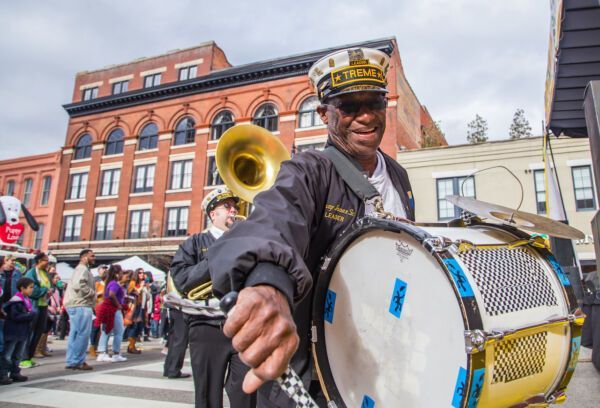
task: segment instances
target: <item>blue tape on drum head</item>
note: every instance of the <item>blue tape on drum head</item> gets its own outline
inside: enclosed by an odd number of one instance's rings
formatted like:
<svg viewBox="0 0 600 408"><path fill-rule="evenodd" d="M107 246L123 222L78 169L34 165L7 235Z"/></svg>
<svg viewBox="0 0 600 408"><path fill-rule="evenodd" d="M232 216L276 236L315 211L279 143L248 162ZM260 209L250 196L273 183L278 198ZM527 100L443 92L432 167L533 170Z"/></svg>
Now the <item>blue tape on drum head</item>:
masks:
<svg viewBox="0 0 600 408"><path fill-rule="evenodd" d="M405 300L407 288L407 283L397 278L396 278L393 292L392 293L389 309L389 312L397 318L400 318L401 313L403 305Z"/></svg>
<svg viewBox="0 0 600 408"><path fill-rule="evenodd" d="M452 400L452 404L451 404L453 408L460 408L462 405L462 401L465 394L466 387L467 371L464 367L460 367Z"/></svg>
<svg viewBox="0 0 600 408"><path fill-rule="evenodd" d="M473 376L471 388L467 405L467 408L476 408L484 385L485 368L482 368L473 370Z"/></svg>
<svg viewBox="0 0 600 408"><path fill-rule="evenodd" d="M333 323L334 312L336 299L336 293L333 291L328 289L326 298L325 302L324 313L324 320L331 324Z"/></svg>
<svg viewBox="0 0 600 408"><path fill-rule="evenodd" d="M571 354L569 363L568 367L568 371L572 371L574 370L576 366L578 361L581 343L581 338L582 337L578 336L571 339Z"/></svg>
<svg viewBox="0 0 600 408"><path fill-rule="evenodd" d="M443 260L453 279L459 292L461 297L473 297L474 295L473 291L470 284L465 275L461 267L455 259L451 258L445 258Z"/></svg>
<svg viewBox="0 0 600 408"><path fill-rule="evenodd" d="M549 254L548 259L559 279L564 286L570 286L571 284L568 277L554 256L550 255Z"/></svg>
<svg viewBox="0 0 600 408"><path fill-rule="evenodd" d="M375 402L372 398L367 395L364 395L363 400L361 406L361 408L374 408L375 406Z"/></svg>

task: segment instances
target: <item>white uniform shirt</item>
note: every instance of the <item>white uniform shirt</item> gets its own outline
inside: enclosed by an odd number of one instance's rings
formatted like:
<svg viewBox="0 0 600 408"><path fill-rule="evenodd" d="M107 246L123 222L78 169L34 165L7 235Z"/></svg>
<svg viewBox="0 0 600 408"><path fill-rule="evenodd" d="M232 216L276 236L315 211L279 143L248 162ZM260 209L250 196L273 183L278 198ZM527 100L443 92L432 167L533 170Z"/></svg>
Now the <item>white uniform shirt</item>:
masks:
<svg viewBox="0 0 600 408"><path fill-rule="evenodd" d="M377 166L372 176L367 179L376 189L380 194L382 198L385 211L389 212L398 217L407 218L403 203L398 192L394 187L387 171L386 164L383 155L377 150ZM376 212L373 203L367 203L365 210L366 215Z"/></svg>

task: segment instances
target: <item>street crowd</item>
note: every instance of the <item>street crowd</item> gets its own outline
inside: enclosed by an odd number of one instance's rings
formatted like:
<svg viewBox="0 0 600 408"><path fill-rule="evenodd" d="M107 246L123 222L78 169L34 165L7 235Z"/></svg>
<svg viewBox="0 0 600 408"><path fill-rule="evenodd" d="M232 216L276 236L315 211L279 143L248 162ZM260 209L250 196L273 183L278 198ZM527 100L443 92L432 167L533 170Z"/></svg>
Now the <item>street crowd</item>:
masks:
<svg viewBox="0 0 600 408"><path fill-rule="evenodd" d="M94 358L98 361L116 363L128 360L121 353L121 341L127 341L127 353L140 354L139 343L154 338L162 338L166 349L168 333L168 315L161 300L164 290L164 284L154 281L151 273L141 269L124 271L118 264L98 266L98 276L91 275L90 266L94 265L95 257L92 250L83 250L80 254L80 260L68 284L63 282L46 254L40 253L35 256L29 269L21 262L12 256L0 257L0 386L28 380L21 370L39 365L39 360L53 355L50 344L53 338L61 340L67 339L66 370L93 370L92 366L86 363L86 358ZM112 348L107 347L112 337Z"/></svg>

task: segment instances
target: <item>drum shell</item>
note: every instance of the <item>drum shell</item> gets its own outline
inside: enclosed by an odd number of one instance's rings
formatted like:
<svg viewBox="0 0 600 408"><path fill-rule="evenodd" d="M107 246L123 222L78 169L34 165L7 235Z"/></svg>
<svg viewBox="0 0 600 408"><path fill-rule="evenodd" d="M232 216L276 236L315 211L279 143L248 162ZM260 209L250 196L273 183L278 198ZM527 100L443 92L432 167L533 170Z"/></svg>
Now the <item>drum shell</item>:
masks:
<svg viewBox="0 0 600 408"><path fill-rule="evenodd" d="M428 268L437 274L438 286L443 284L446 288L427 291L410 277L417 276L413 271L399 277L407 285L406 299L401 311L401 317L407 321L401 335L407 336L406 332L426 334L420 338L416 335L405 345L400 337L399 350L410 349L410 357L404 356L397 365L412 365L418 369L420 363L428 367L421 374L389 368L378 381L380 389L394 388L400 391L402 406L473 406L480 400L483 406L507 406L541 393L547 396L563 382L566 365L572 366L571 327L564 321L573 305L559 279L552 278L553 291L561 299L551 313L558 312L566 317L559 327L548 329L541 328L540 332L548 331L552 346L546 350L548 363L542 373L537 373L536 378L512 379L509 387L503 387L501 382L491 383L494 369L494 351L531 334L525 328L543 325L543 321L536 321L531 316L508 320L514 323L509 329L520 331L508 339L491 344L475 355L466 354L464 332L470 330L494 330L501 326L483 311L483 300L477 284L467 271L465 275L472 285L472 300L461 295L445 261L450 259L463 266L457 253L433 251L426 242L435 235L464 235L470 229L458 228L451 229L417 228L392 222L366 220L344 236L330 255L329 264L327 258L317 284L314 312L317 336L316 352L318 365L329 397L339 406L354 406L379 401L379 406L393 406L379 397L383 391L347 391L359 386L366 378L383 374L370 372L368 360L364 358L365 352L361 347L362 341L353 337L351 329L339 330L345 335L349 350L344 358L336 356L337 361L330 364L327 348L329 326L334 326L323 318L326 297L339 262L344 262L344 254L357 246L357 242L373 233L394 234L405 244L409 243L413 254L398 264L408 267L411 258L415 259L417 253L426 253L430 260ZM410 289L416 289L419 285L430 303L445 299L440 312L454 328L436 327L432 330L417 327L425 322L433 323L438 317L417 316L416 309L430 307L423 303L417 304L409 300ZM492 226L480 226L481 230L465 235L486 245L501 244L523 237L522 233ZM338 294L333 321L354 321L361 307L343 304L351 301ZM353 370L352 361L362 360L361 364L354 365L354 375L363 379L348 386L334 376ZM389 250L378 244L369 251L371 257L382 258ZM441 398L432 400L431 394L438 393L440 377L445 377ZM381 297L391 298L390 282L383 284ZM539 260L549 274L553 273L542 250ZM353 284L368 292L369 280ZM382 328L386 324L380 324L379 335L384 339L391 334ZM441 347L452 357L436 356L436 349ZM361 259L349 259L348 265L359 265ZM349 308L353 310L343 318L339 311ZM437 346L427 351L427 343L437 341ZM540 320L548 318L548 313L538 313ZM457 401L453 395L458 391L464 394ZM376 280L378 276L372 270L368 277ZM387 315L382 319L393 322L395 317ZM354 393L352 397L340 395L340 388L347 394ZM449 372L442 376L437 373L441 368ZM461 390L460 384L462 372L465 384ZM454 300L448 303L448 292ZM502 405L497 405L492 401L502 401ZM473 400L470 392L477 392ZM377 336L371 343L378 344ZM449 386L449 376L454 378ZM387 303L380 303L379 310ZM368 330L360 327L357 332ZM360 296L358 288L354 296ZM477 373L483 373L480 380ZM398 371L402 378L398 379Z"/></svg>

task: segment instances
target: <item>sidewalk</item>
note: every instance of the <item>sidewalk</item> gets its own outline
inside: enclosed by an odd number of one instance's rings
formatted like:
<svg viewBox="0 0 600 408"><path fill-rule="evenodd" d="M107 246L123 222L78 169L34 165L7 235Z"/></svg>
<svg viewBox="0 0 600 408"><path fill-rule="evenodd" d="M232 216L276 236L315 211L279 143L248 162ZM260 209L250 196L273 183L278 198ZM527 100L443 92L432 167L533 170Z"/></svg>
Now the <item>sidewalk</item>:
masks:
<svg viewBox="0 0 600 408"><path fill-rule="evenodd" d="M67 339L63 340L54 339L53 335L50 339L52 343L48 342L48 347L53 350L50 357L34 359L38 365L32 368L22 369L22 374L28 376L30 380L45 378L57 375L63 375L66 373L72 373L77 371L65 370ZM128 358L128 362L142 363L164 359L164 355L160 353L163 347L161 339L153 339L151 338L149 342L145 342L141 347L142 353L137 355L127 353L127 343L123 342L121 346L121 351L122 355ZM96 359L88 356L87 363L94 367L94 371L109 369L114 369L118 363L102 362L97 362Z"/></svg>

